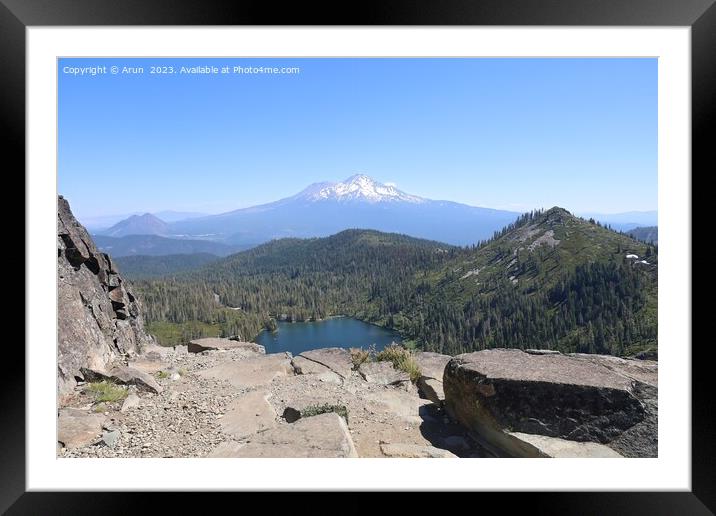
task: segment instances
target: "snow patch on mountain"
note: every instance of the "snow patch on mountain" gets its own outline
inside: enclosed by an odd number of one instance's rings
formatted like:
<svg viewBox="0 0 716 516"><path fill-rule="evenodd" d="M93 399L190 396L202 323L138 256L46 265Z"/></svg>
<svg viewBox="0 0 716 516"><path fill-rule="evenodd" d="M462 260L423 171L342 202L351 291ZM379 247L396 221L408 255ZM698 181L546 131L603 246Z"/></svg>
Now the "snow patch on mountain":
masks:
<svg viewBox="0 0 716 516"><path fill-rule="evenodd" d="M366 175L360 174L349 177L346 181L334 183L330 182L318 183L312 185L296 196L303 199L313 201L331 200L340 201L361 201L374 203L383 202L399 202L421 203L426 202L426 199L403 192L391 185L379 183Z"/></svg>

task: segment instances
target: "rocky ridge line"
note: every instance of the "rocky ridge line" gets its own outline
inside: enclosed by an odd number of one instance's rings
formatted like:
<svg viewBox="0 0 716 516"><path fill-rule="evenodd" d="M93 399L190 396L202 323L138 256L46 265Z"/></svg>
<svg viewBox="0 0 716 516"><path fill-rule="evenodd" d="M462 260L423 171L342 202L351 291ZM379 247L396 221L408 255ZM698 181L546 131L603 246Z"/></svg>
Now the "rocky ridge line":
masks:
<svg viewBox="0 0 716 516"><path fill-rule="evenodd" d="M121 276L109 256L99 251L87 231L75 218L66 199L58 195L57 245L58 275L58 389L60 396L70 393L80 379L84 378L81 368L104 371L119 357L133 356L154 341L145 331L139 302Z"/></svg>

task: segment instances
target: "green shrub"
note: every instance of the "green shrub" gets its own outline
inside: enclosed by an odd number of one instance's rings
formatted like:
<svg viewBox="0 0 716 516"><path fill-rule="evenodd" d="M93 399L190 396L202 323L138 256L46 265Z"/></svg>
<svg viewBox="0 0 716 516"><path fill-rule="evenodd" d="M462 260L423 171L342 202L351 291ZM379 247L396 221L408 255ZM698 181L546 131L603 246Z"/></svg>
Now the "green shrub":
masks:
<svg viewBox="0 0 716 516"><path fill-rule="evenodd" d="M164 371L160 371L157 373L157 377L161 379L164 379L169 377L170 376L168 372Z"/></svg>
<svg viewBox="0 0 716 516"><path fill-rule="evenodd" d="M301 417L304 418L318 415L320 414L333 412L337 414L345 419L346 423L348 422L348 412L347 408L343 405L336 405L324 404L322 405L312 405L305 408L300 411Z"/></svg>
<svg viewBox="0 0 716 516"><path fill-rule="evenodd" d="M351 348L350 350L352 362L353 364L353 368L356 369L362 364L367 361L370 361L370 352L361 348Z"/></svg>
<svg viewBox="0 0 716 516"><path fill-rule="evenodd" d="M377 361L386 361L391 362L394 368L406 372L409 376L411 381L414 383L419 379L422 373L411 351L401 346L395 344L391 344L378 353L375 357Z"/></svg>
<svg viewBox="0 0 716 516"><path fill-rule="evenodd" d="M127 397L127 389L124 387L105 380L100 382L92 382L86 385L85 392L93 396L96 403L107 402L114 402L122 400Z"/></svg>

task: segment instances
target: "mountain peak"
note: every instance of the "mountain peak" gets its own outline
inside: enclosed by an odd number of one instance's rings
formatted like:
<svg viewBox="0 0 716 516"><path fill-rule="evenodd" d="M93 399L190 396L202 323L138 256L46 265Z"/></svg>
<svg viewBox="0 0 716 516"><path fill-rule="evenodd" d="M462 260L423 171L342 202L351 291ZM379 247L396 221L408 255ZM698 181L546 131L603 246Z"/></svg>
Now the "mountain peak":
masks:
<svg viewBox="0 0 716 516"><path fill-rule="evenodd" d="M422 203L425 199L405 193L390 185L383 184L364 174L356 174L349 177L342 182L327 182L314 184L299 194L302 198L312 201L323 201L330 200L343 202L348 201L360 201L372 203L385 202L399 202Z"/></svg>
<svg viewBox="0 0 716 516"><path fill-rule="evenodd" d="M100 234L108 236L119 237L129 235L140 235L142 234L163 235L168 233L167 223L149 212L142 215L133 215L119 222Z"/></svg>

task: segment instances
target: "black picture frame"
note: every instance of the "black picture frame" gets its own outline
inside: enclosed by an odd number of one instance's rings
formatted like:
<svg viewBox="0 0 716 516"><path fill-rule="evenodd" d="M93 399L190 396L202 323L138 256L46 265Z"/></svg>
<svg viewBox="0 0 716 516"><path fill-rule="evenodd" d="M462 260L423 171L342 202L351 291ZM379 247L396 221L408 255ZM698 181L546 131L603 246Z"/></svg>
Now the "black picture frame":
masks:
<svg viewBox="0 0 716 516"><path fill-rule="evenodd" d="M709 137L716 103L716 7L713 0L463 0L365 0L353 4L288 2L278 7L267 1L243 0L233 2L174 0L0 0L0 64L2 72L1 119L7 145L6 162L15 162L18 170L25 168L25 30L31 26L142 25L482 25L627 26L687 26L691 28L692 56L692 179L713 170L716 146ZM496 501L502 512L526 504L531 514L712 514L716 507L716 479L714 475L716 428L712 420L715 406L710 381L712 368L705 341L692 348L692 491L686 492L481 493L480 506ZM145 496L127 493L25 492L25 354L22 346L5 346L3 361L14 365L5 368L0 396L2 412L0 451L0 510L12 514L89 514L126 513L147 507ZM173 511L187 503L183 493L174 493L162 502L162 511ZM414 495L403 510L424 505L425 496ZM693 256L692 269L708 268L705 257ZM224 494L221 500L212 500L212 505L226 502ZM691 343L677 343L686 349Z"/></svg>

